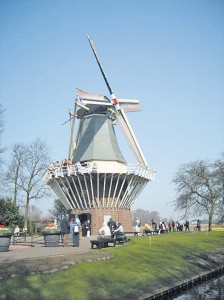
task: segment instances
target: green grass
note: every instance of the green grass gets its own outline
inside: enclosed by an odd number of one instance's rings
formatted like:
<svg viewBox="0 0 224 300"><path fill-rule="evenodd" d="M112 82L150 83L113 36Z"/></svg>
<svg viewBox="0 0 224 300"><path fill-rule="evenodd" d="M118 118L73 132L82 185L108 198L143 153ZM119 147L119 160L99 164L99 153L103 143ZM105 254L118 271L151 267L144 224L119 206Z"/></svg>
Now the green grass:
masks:
<svg viewBox="0 0 224 300"><path fill-rule="evenodd" d="M132 238L131 242L119 247L109 248L102 250L112 253L114 257L110 260L91 262L87 262L75 265L66 270L60 271L54 274L26 276L9 279L0 281L0 299L17 299L21 300L26 299L45 299L74 300L90 299L94 300L101 299L136 299L142 294L151 292L158 288L165 286L194 275L202 271L201 269L186 260L186 256L197 254L219 248L224 248L224 232L198 232L200 233L180 234L173 233L161 235L153 237L140 237Z"/></svg>

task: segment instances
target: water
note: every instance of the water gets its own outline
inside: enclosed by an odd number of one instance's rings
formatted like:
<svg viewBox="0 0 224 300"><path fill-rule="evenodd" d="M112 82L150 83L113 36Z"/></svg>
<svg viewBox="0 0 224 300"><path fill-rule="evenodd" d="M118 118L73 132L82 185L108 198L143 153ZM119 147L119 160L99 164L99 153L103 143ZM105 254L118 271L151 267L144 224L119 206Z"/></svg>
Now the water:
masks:
<svg viewBox="0 0 224 300"><path fill-rule="evenodd" d="M179 300L224 300L224 276L222 276L208 281L195 287L181 295L174 298L172 299Z"/></svg>

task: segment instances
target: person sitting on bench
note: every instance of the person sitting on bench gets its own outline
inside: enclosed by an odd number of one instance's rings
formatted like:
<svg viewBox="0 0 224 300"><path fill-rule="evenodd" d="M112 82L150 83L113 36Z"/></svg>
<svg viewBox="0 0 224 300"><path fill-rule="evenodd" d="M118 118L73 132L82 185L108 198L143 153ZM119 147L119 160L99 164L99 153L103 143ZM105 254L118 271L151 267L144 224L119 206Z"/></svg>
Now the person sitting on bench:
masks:
<svg viewBox="0 0 224 300"><path fill-rule="evenodd" d="M148 223L144 223L143 236L147 234L148 234L151 229L150 225Z"/></svg>
<svg viewBox="0 0 224 300"><path fill-rule="evenodd" d="M114 231L112 237L116 235L123 235L124 233L124 229L122 225L120 224L122 223L118 223L118 228L115 230Z"/></svg>
<svg viewBox="0 0 224 300"><path fill-rule="evenodd" d="M111 237L111 234L109 226L108 227L107 223L104 222L103 225L104 226L99 229L99 233L101 237Z"/></svg>
<svg viewBox="0 0 224 300"><path fill-rule="evenodd" d="M14 232L15 237L16 236L19 236L20 234L20 229L18 225L16 225Z"/></svg>

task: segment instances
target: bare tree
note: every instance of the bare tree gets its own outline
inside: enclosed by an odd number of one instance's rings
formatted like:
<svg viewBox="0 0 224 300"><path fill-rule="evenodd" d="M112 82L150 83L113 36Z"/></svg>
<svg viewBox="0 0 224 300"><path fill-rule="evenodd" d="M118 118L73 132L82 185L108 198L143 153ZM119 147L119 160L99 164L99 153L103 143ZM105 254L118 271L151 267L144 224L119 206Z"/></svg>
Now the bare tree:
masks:
<svg viewBox="0 0 224 300"><path fill-rule="evenodd" d="M40 209L35 205L29 205L29 210L28 214L29 218L29 226L30 232L33 232L33 229L36 234L37 232L37 228L40 227L42 220L42 213L41 209ZM20 206L20 210L25 216L25 213L26 205L22 205L24 206Z"/></svg>
<svg viewBox="0 0 224 300"><path fill-rule="evenodd" d="M213 229L212 228L212 221L216 210L219 205L222 198L223 192L223 177L219 176L220 172L215 164L213 163L202 161L197 161L182 165L179 169L173 180L173 182L176 186L177 191L179 195L173 202L175 209L183 213L183 217L190 215L199 217L206 214L208 215L209 223L209 230ZM219 161L223 164L223 160Z"/></svg>
<svg viewBox="0 0 224 300"><path fill-rule="evenodd" d="M153 218L159 222L159 221L161 218L159 212L155 211L150 212L149 210L146 210L138 208L138 209L132 211L132 221L134 225L136 217L138 217L141 221L142 226L145 223L151 224L152 218Z"/></svg>
<svg viewBox="0 0 224 300"><path fill-rule="evenodd" d="M25 165L26 158L28 149L29 148L27 145L20 143L14 145L12 149L11 156L7 170L4 175L3 179L6 188L11 187L13 191L13 200L15 204L18 202L19 192L21 189L20 184L22 171Z"/></svg>
<svg viewBox="0 0 224 300"><path fill-rule="evenodd" d="M220 223L221 221L223 225L224 223L224 151L221 155L221 158L216 160L214 163L214 170L215 174L217 177L218 185L219 187L220 201L217 207L217 209L216 214Z"/></svg>
<svg viewBox="0 0 224 300"><path fill-rule="evenodd" d="M13 147L13 151L9 168L7 172L7 180L9 184L13 184L14 201L17 201L18 191L21 191L21 196L25 198L25 219L24 228L27 229L28 218L30 201L33 199L39 199L44 197L48 195L49 190L42 180L43 174L47 167L49 160L48 153L48 149L45 143L38 138L28 145L22 144L18 144Z"/></svg>

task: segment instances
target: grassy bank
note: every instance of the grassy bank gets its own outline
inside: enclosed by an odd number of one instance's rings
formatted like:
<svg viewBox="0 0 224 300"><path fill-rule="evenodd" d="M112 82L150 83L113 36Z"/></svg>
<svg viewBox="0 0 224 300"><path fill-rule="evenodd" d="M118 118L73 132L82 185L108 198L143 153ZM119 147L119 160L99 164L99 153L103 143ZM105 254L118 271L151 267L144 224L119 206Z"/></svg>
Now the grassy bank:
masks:
<svg viewBox="0 0 224 300"><path fill-rule="evenodd" d="M104 249L101 251L107 251L113 254L113 258L109 260L94 262L88 262L75 265L66 270L60 271L54 274L19 277L0 281L0 299L21 299L49 299L64 299L71 300L75 299L79 300L86 299L137 299L140 295L151 292L161 287L170 285L177 281L187 278L201 272L200 268L186 260L186 255L193 255L219 248L224 248L224 232L198 232L196 233L176 233L161 235L153 237L137 237L132 239L131 242L119 247Z"/></svg>

